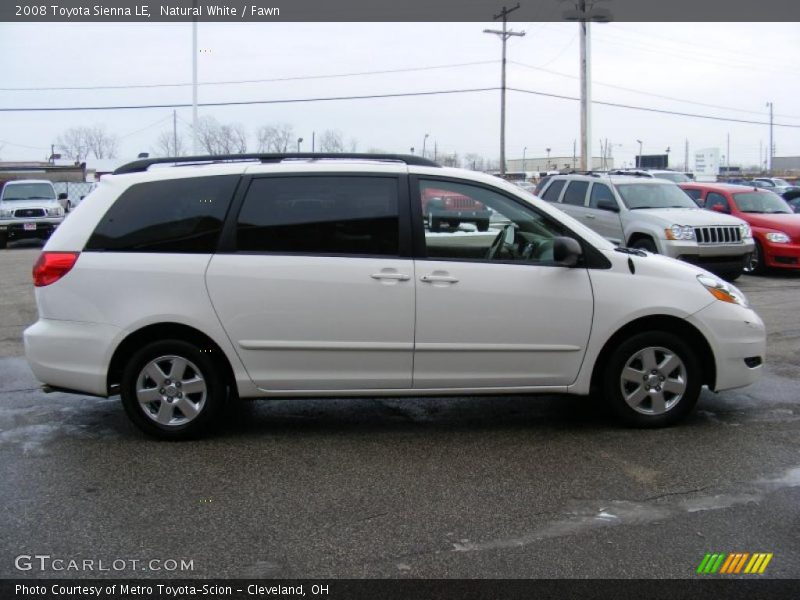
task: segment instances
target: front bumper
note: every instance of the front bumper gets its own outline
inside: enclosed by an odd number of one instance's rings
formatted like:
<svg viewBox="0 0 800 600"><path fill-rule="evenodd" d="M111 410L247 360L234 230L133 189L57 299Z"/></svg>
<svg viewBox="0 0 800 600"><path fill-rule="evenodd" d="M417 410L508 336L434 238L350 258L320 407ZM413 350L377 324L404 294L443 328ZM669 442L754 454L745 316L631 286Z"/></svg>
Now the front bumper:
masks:
<svg viewBox="0 0 800 600"><path fill-rule="evenodd" d="M706 245L688 241L661 240L666 255L717 273L741 272L748 260L754 248L754 243L750 241L737 244L710 244Z"/></svg>
<svg viewBox="0 0 800 600"><path fill-rule="evenodd" d="M9 240L20 239L40 238L41 239L49 237L52 233L63 221L63 217L56 217L52 218L34 218L26 220L15 219L11 220L0 220L0 235L5 235Z"/></svg>
<svg viewBox="0 0 800 600"><path fill-rule="evenodd" d="M716 375L713 391L718 391L737 388L752 384L760 378L763 372L766 353L766 332L763 320L751 309L746 309L740 306L719 301L715 301L705 308L690 316L687 320L695 326L705 335L714 355Z"/></svg>
<svg viewBox="0 0 800 600"><path fill-rule="evenodd" d="M763 247L765 265L771 268L800 269L800 244L789 243L779 244L768 242L763 242Z"/></svg>

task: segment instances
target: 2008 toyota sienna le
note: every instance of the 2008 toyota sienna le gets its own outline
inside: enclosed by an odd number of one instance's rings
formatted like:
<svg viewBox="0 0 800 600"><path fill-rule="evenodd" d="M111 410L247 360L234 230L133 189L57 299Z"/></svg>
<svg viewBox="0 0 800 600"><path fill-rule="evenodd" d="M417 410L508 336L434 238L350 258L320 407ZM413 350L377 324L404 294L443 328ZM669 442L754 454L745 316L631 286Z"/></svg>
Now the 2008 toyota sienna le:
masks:
<svg viewBox="0 0 800 600"><path fill-rule="evenodd" d="M674 424L694 407L702 387L723 391L754 383L764 367L765 328L740 291L704 270L670 258L617 247L556 208L493 176L440 166L419 156L311 154L146 159L125 165L103 180L49 239L33 270L39 320L24 332L26 355L35 375L51 389L101 396L119 395L131 420L146 433L165 439L196 437L214 425L225 402L236 397L418 396L452 394L553 393L590 394L605 399L625 422L641 427ZM428 230L421 205L428 189L464 197L489 209L489 230L466 221L453 228Z"/></svg>

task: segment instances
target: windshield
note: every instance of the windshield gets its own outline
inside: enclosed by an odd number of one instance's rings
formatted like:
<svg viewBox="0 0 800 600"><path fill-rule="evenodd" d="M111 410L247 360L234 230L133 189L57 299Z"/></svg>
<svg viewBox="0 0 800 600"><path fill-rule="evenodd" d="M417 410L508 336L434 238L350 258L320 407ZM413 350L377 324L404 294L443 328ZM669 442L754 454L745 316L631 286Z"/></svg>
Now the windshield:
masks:
<svg viewBox="0 0 800 600"><path fill-rule="evenodd" d="M778 178L774 178L773 180L777 186L790 187L790 184L785 180Z"/></svg>
<svg viewBox="0 0 800 600"><path fill-rule="evenodd" d="M675 183L680 183L689 182L692 180L683 173L673 172L664 172L662 173L652 173L655 178L663 179L671 181Z"/></svg>
<svg viewBox="0 0 800 600"><path fill-rule="evenodd" d="M747 192L749 193L738 193L733 195L734 201L741 212L750 213L790 213L792 212L787 203L778 196L770 193Z"/></svg>
<svg viewBox="0 0 800 600"><path fill-rule="evenodd" d="M676 185L670 184L657 184L631 183L629 184L617 184L617 189L627 208L632 210L639 209L662 208L698 208L692 199L680 188Z"/></svg>
<svg viewBox="0 0 800 600"><path fill-rule="evenodd" d="M27 183L25 184L7 184L4 189L2 196L2 201L11 201L35 199L42 199L55 200L56 198L53 187L49 184L43 183Z"/></svg>

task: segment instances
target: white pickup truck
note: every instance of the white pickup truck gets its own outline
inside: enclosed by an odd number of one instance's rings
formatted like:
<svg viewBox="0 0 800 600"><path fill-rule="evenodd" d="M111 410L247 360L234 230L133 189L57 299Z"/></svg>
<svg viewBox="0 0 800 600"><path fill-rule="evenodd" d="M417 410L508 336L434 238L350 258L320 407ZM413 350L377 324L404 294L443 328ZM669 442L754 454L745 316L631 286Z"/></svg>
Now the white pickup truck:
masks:
<svg viewBox="0 0 800 600"><path fill-rule="evenodd" d="M57 198L53 184L46 180L13 180L0 183L0 248L5 248L9 241L30 238L47 239L64 219L65 212Z"/></svg>

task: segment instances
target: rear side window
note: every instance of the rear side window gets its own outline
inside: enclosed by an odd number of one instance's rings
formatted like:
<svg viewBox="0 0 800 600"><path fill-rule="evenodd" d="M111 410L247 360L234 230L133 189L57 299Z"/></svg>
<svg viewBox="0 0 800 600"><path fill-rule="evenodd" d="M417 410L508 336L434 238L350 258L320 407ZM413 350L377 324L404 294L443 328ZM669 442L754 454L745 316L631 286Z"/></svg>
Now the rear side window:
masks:
<svg viewBox="0 0 800 600"><path fill-rule="evenodd" d="M542 196L542 200L543 199L550 202L557 202L559 195L565 184L565 180L555 180L547 189Z"/></svg>
<svg viewBox="0 0 800 600"><path fill-rule="evenodd" d="M398 180L394 177L304 176L300 177L269 177L253 179L247 193L237 221L237 249L241 251L262 252L396 256L399 252Z"/></svg>
<svg viewBox="0 0 800 600"><path fill-rule="evenodd" d="M239 175L226 175L157 181L135 184L122 193L101 220L86 245L86 250L129 252L195 253L211 253L215 251L222 225L234 191L239 179Z"/></svg>
<svg viewBox="0 0 800 600"><path fill-rule="evenodd" d="M588 182L582 181L572 181L567 188L561 203L579 206L584 206L585 202L586 194L588 187Z"/></svg>

